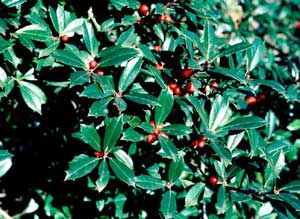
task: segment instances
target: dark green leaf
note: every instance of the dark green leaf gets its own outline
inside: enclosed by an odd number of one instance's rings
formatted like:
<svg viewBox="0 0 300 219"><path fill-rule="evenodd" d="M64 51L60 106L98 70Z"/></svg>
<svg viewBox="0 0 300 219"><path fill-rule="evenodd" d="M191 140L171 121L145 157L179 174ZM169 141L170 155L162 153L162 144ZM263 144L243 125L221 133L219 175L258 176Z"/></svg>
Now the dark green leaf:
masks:
<svg viewBox="0 0 300 219"><path fill-rule="evenodd" d="M118 141L123 130L123 126L122 115L121 117L115 118L111 118L107 126L106 126L103 145L103 150L106 151L110 151L117 142Z"/></svg>
<svg viewBox="0 0 300 219"><path fill-rule="evenodd" d="M78 178L82 177L88 174L96 167L99 162L99 159L97 158L92 158L84 154L83 154L76 156L69 164L69 168L66 173L67 173L66 176L65 181L68 180L74 180Z"/></svg>
<svg viewBox="0 0 300 219"><path fill-rule="evenodd" d="M108 107L107 109L109 103L112 99L110 96L109 98L103 99L102 100L93 102L93 103L90 108L89 115L90 116L94 116L96 117L103 116L107 115L108 111Z"/></svg>
<svg viewBox="0 0 300 219"><path fill-rule="evenodd" d="M180 124L170 124L172 125L167 125L162 128L161 130L162 132L167 134L170 135L178 136L187 135L191 133L192 132L191 128L187 127L186 125Z"/></svg>
<svg viewBox="0 0 300 219"><path fill-rule="evenodd" d="M181 174L182 174L184 166L184 161L182 157L180 157L175 161L173 160L170 165L168 171L168 178L169 182L173 183L177 181Z"/></svg>
<svg viewBox="0 0 300 219"><path fill-rule="evenodd" d="M139 142L144 140L145 138L145 136L136 131L132 128L128 128L125 132L124 131L121 139L126 141L135 142Z"/></svg>
<svg viewBox="0 0 300 219"><path fill-rule="evenodd" d="M5 150L0 150L0 178L9 170L12 165L12 160L10 159L14 156L12 154Z"/></svg>
<svg viewBox="0 0 300 219"><path fill-rule="evenodd" d="M4 38L0 36L0 55L2 53L7 49L13 45L12 43L3 39Z"/></svg>
<svg viewBox="0 0 300 219"><path fill-rule="evenodd" d="M229 107L229 104L227 98L224 98L220 95L218 95L213 102L209 117L209 129L212 131L216 130L218 127L222 126L227 122L230 117L232 113Z"/></svg>
<svg viewBox="0 0 300 219"><path fill-rule="evenodd" d="M231 163L231 158L232 160L231 156L232 156L230 152L231 151L228 151L225 147L224 149L223 145L218 145L213 141L210 142L210 146L215 152L215 153L223 159L224 159L225 163L227 164Z"/></svg>
<svg viewBox="0 0 300 219"><path fill-rule="evenodd" d="M133 170L132 170L124 164L118 160L113 158L112 157L109 161L110 166L112 169L114 173L118 178L119 179L124 182L128 184L128 185L135 186L134 178L134 174Z"/></svg>
<svg viewBox="0 0 300 219"><path fill-rule="evenodd" d="M137 76L140 71L142 63L142 58L140 57L136 57L129 61L126 66L120 77L118 87L119 91L123 92L124 91L131 85Z"/></svg>
<svg viewBox="0 0 300 219"><path fill-rule="evenodd" d="M155 107L155 123L158 125L162 124L168 116L171 113L174 102L173 95L169 90L170 89L165 89L163 90L162 90L158 98L158 104L161 104Z"/></svg>
<svg viewBox="0 0 300 219"><path fill-rule="evenodd" d="M100 99L105 97L104 93L101 90L98 84L94 83L89 85L88 85L80 95L81 96L82 96L93 99Z"/></svg>
<svg viewBox="0 0 300 219"><path fill-rule="evenodd" d="M103 160L100 164L98 168L98 174L99 176L97 180L96 181L96 188L99 193L106 187L108 183L110 178L110 173L107 164L106 160Z"/></svg>
<svg viewBox="0 0 300 219"><path fill-rule="evenodd" d="M16 35L19 36L25 37L35 41L38 41L45 42L52 39L52 36L50 30L46 29L45 28L40 26L36 24L31 24L33 25L26 26L16 31Z"/></svg>
<svg viewBox="0 0 300 219"><path fill-rule="evenodd" d="M265 125L265 120L261 119L260 117L254 116L245 116L241 117L237 117L227 123L222 127L219 129L224 130L232 131L235 130L240 130L253 129L258 128Z"/></svg>
<svg viewBox="0 0 300 219"><path fill-rule="evenodd" d="M205 188L205 184L200 182L198 183L197 183L190 188L185 197L185 206L188 207L194 206L198 204L198 199L201 193L204 189Z"/></svg>
<svg viewBox="0 0 300 219"><path fill-rule="evenodd" d="M124 95L124 98L135 103L146 105L157 105L158 99L153 96L149 94L144 94L134 93L130 93L132 94L128 94Z"/></svg>
<svg viewBox="0 0 300 219"><path fill-rule="evenodd" d="M96 55L98 52L99 42L98 42L94 32L93 26L89 23L88 22L84 22L82 26L83 32L83 38L87 49L90 53L92 56L96 56Z"/></svg>
<svg viewBox="0 0 300 219"><path fill-rule="evenodd" d="M174 191L173 191L170 190L163 194L161 201L160 208L160 209L163 214L165 218L172 218L172 214L176 213L177 209L176 199L175 195L176 195Z"/></svg>
<svg viewBox="0 0 300 219"><path fill-rule="evenodd" d="M178 152L176 147L174 143L170 140L165 138L165 137L160 136L158 137L161 148L162 148L166 155L167 156L173 159L174 160L176 160L178 156Z"/></svg>
<svg viewBox="0 0 300 219"><path fill-rule="evenodd" d="M80 124L80 130L82 138L82 141L90 145L94 150L98 151L102 150L100 148L100 137L98 133L96 128L95 128L93 124L90 125Z"/></svg>
<svg viewBox="0 0 300 219"><path fill-rule="evenodd" d="M155 190L163 188L165 185L165 184L161 179L155 178L151 176L147 175L140 175L135 178L136 185L142 188L143 189L151 190Z"/></svg>
<svg viewBox="0 0 300 219"><path fill-rule="evenodd" d="M208 115L204 107L205 102L198 99L194 96L190 96L188 99L193 105L195 108L202 122L205 126L207 128L208 128L209 120Z"/></svg>
<svg viewBox="0 0 300 219"><path fill-rule="evenodd" d="M280 191L284 191L294 193L298 193L299 195L300 191L300 180L294 180L296 181L289 182L289 183L285 185L280 188Z"/></svg>
<svg viewBox="0 0 300 219"><path fill-rule="evenodd" d="M66 45L66 48L63 50L56 50L53 54L53 56L57 61L70 66L85 69L87 69L86 63L81 59L81 55L80 52L75 46L71 45Z"/></svg>
<svg viewBox="0 0 300 219"><path fill-rule="evenodd" d="M82 85L88 82L90 82L90 77L86 71L76 71L78 72L73 72L70 77L70 87L73 87L77 85Z"/></svg>

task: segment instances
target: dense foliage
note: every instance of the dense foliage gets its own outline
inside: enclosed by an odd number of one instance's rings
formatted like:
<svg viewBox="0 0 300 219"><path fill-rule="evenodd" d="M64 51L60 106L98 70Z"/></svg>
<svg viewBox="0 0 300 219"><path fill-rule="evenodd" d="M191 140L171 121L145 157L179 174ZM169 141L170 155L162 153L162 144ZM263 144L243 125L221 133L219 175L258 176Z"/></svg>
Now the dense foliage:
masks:
<svg viewBox="0 0 300 219"><path fill-rule="evenodd" d="M300 26L300 0L283 1L189 0L140 2L136 0L84 1L0 0L0 101L0 176L2 191L0 198L0 218L141 218L300 218L299 142L300 116L299 112Z"/></svg>

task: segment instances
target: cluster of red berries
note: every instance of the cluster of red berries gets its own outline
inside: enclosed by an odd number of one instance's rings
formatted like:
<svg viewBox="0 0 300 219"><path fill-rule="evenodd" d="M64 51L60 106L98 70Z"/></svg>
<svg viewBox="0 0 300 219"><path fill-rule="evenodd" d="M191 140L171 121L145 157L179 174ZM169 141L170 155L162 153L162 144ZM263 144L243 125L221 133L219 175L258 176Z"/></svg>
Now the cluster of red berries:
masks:
<svg viewBox="0 0 300 219"><path fill-rule="evenodd" d="M139 11L142 15L147 16L149 13L149 8L147 4L141 4L139 8ZM168 15L160 15L158 18L159 21L162 22L173 22L173 19Z"/></svg>
<svg viewBox="0 0 300 219"><path fill-rule="evenodd" d="M169 89L173 92L174 95L180 95L182 94L182 90L180 86L175 82L170 82L168 85Z"/></svg>
<svg viewBox="0 0 300 219"><path fill-rule="evenodd" d="M161 132L162 125L161 127L161 125L159 126L156 125L154 121L150 121L150 125L154 127L155 132L153 133L151 133L147 136L146 141L151 144L152 143L156 141L158 137L158 136L162 136L166 138L168 138L168 135L164 134L166 133Z"/></svg>
<svg viewBox="0 0 300 219"><path fill-rule="evenodd" d="M254 105L261 101L265 100L266 99L266 95L262 93L257 96L258 97L250 96L246 97L246 101L249 106L252 105Z"/></svg>
<svg viewBox="0 0 300 219"><path fill-rule="evenodd" d="M200 133L200 138L197 140L193 140L191 144L194 148L204 148L206 141L206 139L204 133L202 133L201 135Z"/></svg>
<svg viewBox="0 0 300 219"><path fill-rule="evenodd" d="M97 68L98 64L95 60L93 60L89 62L89 68L90 70L94 70L95 68L95 73L99 75L104 75L104 71L100 69L97 69L96 68Z"/></svg>
<svg viewBox="0 0 300 219"><path fill-rule="evenodd" d="M296 21L295 26L296 29L300 29L300 21Z"/></svg>

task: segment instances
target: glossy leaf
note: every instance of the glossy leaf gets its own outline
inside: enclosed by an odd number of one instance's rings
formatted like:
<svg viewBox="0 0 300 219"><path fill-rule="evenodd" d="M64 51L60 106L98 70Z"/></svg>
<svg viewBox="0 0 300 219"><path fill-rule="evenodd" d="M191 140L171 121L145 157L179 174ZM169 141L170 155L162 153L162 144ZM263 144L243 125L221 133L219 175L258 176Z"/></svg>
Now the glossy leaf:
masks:
<svg viewBox="0 0 300 219"><path fill-rule="evenodd" d="M124 95L124 98L135 103L146 105L157 105L158 103L158 99L153 96L149 94L129 93L131 94L128 94Z"/></svg>
<svg viewBox="0 0 300 219"><path fill-rule="evenodd" d="M95 128L93 124L89 125L81 124L80 127L81 136L82 141L90 145L94 150L99 151L100 151L100 142L101 140L96 128Z"/></svg>
<svg viewBox="0 0 300 219"><path fill-rule="evenodd" d="M160 136L158 137L161 148L162 148L166 155L167 156L171 158L175 161L176 160L178 156L178 152L176 147L174 143L169 139L165 139L167 138Z"/></svg>
<svg viewBox="0 0 300 219"><path fill-rule="evenodd" d="M113 158L109 160L110 167L111 167L114 173L117 177L120 180L124 182L129 185L134 186L135 186L134 178L134 174L133 170L132 170L123 163L116 159Z"/></svg>
<svg viewBox="0 0 300 219"><path fill-rule="evenodd" d="M200 182L198 183L197 183L190 188L185 197L185 206L188 207L194 206L198 204L198 200L200 195L204 189L205 188L205 184Z"/></svg>
<svg viewBox="0 0 300 219"><path fill-rule="evenodd" d="M82 85L86 83L90 82L90 77L86 71L76 71L78 72L73 72L70 77L70 87L73 87L77 85Z"/></svg>
<svg viewBox="0 0 300 219"><path fill-rule="evenodd" d="M94 30L91 24L87 22L84 22L82 26L83 32L83 38L87 49L90 53L92 56L96 56L96 55L98 52L99 42L98 42L94 32Z"/></svg>
<svg viewBox="0 0 300 219"><path fill-rule="evenodd" d="M173 160L170 165L168 171L168 178L169 182L173 182L172 183L176 182L182 173L184 166L184 161L182 157L181 157L174 161L175 160Z"/></svg>
<svg viewBox="0 0 300 219"><path fill-rule="evenodd" d="M221 129L224 130L232 131L235 130L242 130L258 128L265 125L265 120L261 119L260 117L254 116L245 116L241 117L237 117L225 124Z"/></svg>
<svg viewBox="0 0 300 219"><path fill-rule="evenodd" d="M96 190L100 193L108 184L110 177L110 173L107 164L106 160L105 160L101 162L98 168L98 174L99 176L95 183L96 183Z"/></svg>
<svg viewBox="0 0 300 219"><path fill-rule="evenodd" d="M162 195L161 203L160 205L160 209L163 214L165 218L171 218L172 216L172 214L176 213L177 209L177 206L175 192L174 192L170 190L168 191Z"/></svg>
<svg viewBox="0 0 300 219"><path fill-rule="evenodd" d="M12 159L13 155L7 151L5 150L0 150L0 178L11 168L12 164Z"/></svg>
<svg viewBox="0 0 300 219"><path fill-rule="evenodd" d="M123 124L122 117L117 117L119 118L111 118L109 122L106 127L104 137L103 146L103 150L106 151L110 151L117 142L118 141L123 130Z"/></svg>
<svg viewBox="0 0 300 219"><path fill-rule="evenodd" d="M143 174L136 177L135 178L136 185L143 189L150 190L155 190L163 188L165 185L165 184L161 179L155 178L151 176Z"/></svg>
<svg viewBox="0 0 300 219"><path fill-rule="evenodd" d="M66 173L65 181L68 180L74 180L78 178L82 177L88 174L98 165L99 161L99 159L97 158L90 157L84 154L83 154L76 156L69 164L69 168Z"/></svg>
<svg viewBox="0 0 300 219"><path fill-rule="evenodd" d="M166 134L171 135L178 136L187 135L191 133L192 132L191 128L188 127L184 125L180 124L170 124L172 125L167 125L162 128L161 131Z"/></svg>
<svg viewBox="0 0 300 219"><path fill-rule="evenodd" d="M158 125L162 124L166 119L170 113L172 109L174 101L172 93L167 89L163 90L162 90L158 98L158 103L159 105L155 107L155 115L154 113L155 119L155 123Z"/></svg>

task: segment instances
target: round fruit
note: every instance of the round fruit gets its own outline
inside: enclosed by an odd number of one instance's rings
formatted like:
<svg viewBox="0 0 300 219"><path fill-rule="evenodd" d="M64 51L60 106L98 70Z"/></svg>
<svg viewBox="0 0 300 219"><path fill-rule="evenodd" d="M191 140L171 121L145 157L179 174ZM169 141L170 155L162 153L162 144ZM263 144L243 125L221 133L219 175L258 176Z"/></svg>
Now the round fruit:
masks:
<svg viewBox="0 0 300 219"><path fill-rule="evenodd" d="M60 37L61 42L67 43L69 41L69 37L66 35L64 35Z"/></svg>
<svg viewBox="0 0 300 219"><path fill-rule="evenodd" d="M98 158L100 158L104 156L104 152L97 151L93 153L95 154L94 155Z"/></svg>
<svg viewBox="0 0 300 219"><path fill-rule="evenodd" d="M190 82L187 84L186 91L189 93L193 93L195 90L194 86L192 82Z"/></svg>
<svg viewBox="0 0 300 219"><path fill-rule="evenodd" d="M168 85L168 86L172 91L176 88L178 87L177 83L173 82L170 82Z"/></svg>
<svg viewBox="0 0 300 219"><path fill-rule="evenodd" d="M160 45L155 45L154 48L155 51L157 52L161 51L161 49Z"/></svg>
<svg viewBox="0 0 300 219"><path fill-rule="evenodd" d="M160 15L159 17L159 21L162 22L166 21L167 17L166 15Z"/></svg>
<svg viewBox="0 0 300 219"><path fill-rule="evenodd" d="M258 95L258 99L261 101L265 100L266 99L266 95L262 93Z"/></svg>
<svg viewBox="0 0 300 219"><path fill-rule="evenodd" d="M103 71L99 69L97 69L96 72L96 74L100 75L104 75L104 71Z"/></svg>
<svg viewBox="0 0 300 219"><path fill-rule="evenodd" d="M211 176L209 179L209 181L211 185L215 185L218 184L218 178L215 176Z"/></svg>
<svg viewBox="0 0 300 219"><path fill-rule="evenodd" d="M151 144L152 143L156 141L157 139L157 135L153 133L152 133L148 135L146 139L147 142Z"/></svg>
<svg viewBox="0 0 300 219"><path fill-rule="evenodd" d="M139 9L139 10L142 14L146 16L149 12L149 8L146 4L142 4Z"/></svg>
<svg viewBox="0 0 300 219"><path fill-rule="evenodd" d="M182 91L180 87L178 85L173 91L174 94L177 95L181 95Z"/></svg>
<svg viewBox="0 0 300 219"><path fill-rule="evenodd" d="M91 69L95 69L97 67L98 63L94 60L93 60L89 62L89 68Z"/></svg>
<svg viewBox="0 0 300 219"><path fill-rule="evenodd" d="M193 72L193 70L191 69L186 69L182 72L182 76L185 78L188 78Z"/></svg>
<svg viewBox="0 0 300 219"><path fill-rule="evenodd" d="M211 89L217 90L218 88L218 83L215 81L211 82L210 85Z"/></svg>
<svg viewBox="0 0 300 219"><path fill-rule="evenodd" d="M162 64L156 64L155 68L156 66L156 69L161 70L165 69L164 68Z"/></svg>
<svg viewBox="0 0 300 219"><path fill-rule="evenodd" d="M256 97L250 97L250 96L246 98L246 101L248 105L252 105L257 103L257 101Z"/></svg>
<svg viewBox="0 0 300 219"><path fill-rule="evenodd" d="M194 148L198 147L199 141L197 140L193 140L191 144Z"/></svg>
<svg viewBox="0 0 300 219"><path fill-rule="evenodd" d="M295 27L296 29L300 29L300 21L296 21Z"/></svg>
<svg viewBox="0 0 300 219"><path fill-rule="evenodd" d="M205 139L200 139L202 140L198 141L198 145L196 145L200 148L204 148L206 141Z"/></svg>

